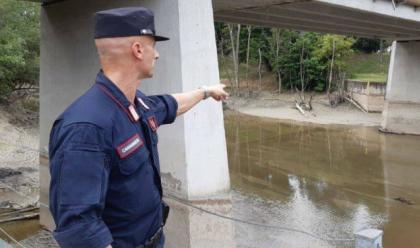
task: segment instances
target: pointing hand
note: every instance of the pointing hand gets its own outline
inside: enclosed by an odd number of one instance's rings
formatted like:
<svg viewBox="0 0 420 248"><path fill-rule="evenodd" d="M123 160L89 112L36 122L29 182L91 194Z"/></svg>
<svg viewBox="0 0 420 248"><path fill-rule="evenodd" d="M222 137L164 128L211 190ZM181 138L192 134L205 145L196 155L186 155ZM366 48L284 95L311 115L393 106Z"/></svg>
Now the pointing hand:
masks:
<svg viewBox="0 0 420 248"><path fill-rule="evenodd" d="M229 94L223 89L227 86L223 84L216 84L218 85L209 86L207 89L209 93L209 97L210 96L217 101L223 101L228 99L229 98Z"/></svg>

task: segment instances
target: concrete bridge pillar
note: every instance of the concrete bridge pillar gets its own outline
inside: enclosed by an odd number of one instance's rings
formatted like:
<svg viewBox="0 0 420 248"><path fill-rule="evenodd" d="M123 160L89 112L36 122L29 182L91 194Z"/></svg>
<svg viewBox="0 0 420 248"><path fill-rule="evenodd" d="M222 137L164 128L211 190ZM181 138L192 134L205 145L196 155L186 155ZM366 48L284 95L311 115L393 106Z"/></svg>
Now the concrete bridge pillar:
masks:
<svg viewBox="0 0 420 248"><path fill-rule="evenodd" d="M41 146L44 150L41 155L40 177L41 187L41 203L48 205L48 192L49 178L47 149L49 133L53 120L76 98L93 84L96 73L100 68L93 39L93 13L99 10L118 7L135 6L144 6L153 10L155 14L156 28L160 34L171 37L171 41L158 43L157 48L160 54L154 78L142 82L141 89L148 93L173 93L195 89L203 84L215 84L219 82L219 76L213 19L212 0L170 0L149 0L145 1L133 0L73 0L71 1L60 1L42 7L41 20L40 126L41 132ZM223 200L224 207L229 208L228 192L230 188L222 108L221 104L211 100L206 100L176 121L174 125L161 127L159 131L161 164L164 192L185 200ZM190 247L197 225L209 225L197 221L193 215L184 214L179 206L173 210L170 218L182 217L182 220L170 220L167 229L169 244L173 233L183 232L186 238L183 247ZM41 208L41 225L54 228L47 208L44 204ZM176 223L182 222L185 229L174 232Z"/></svg>
<svg viewBox="0 0 420 248"><path fill-rule="evenodd" d="M420 134L420 41L394 41L392 47L392 51L389 70L386 96L383 114L383 120L381 126L381 131L403 134Z"/></svg>

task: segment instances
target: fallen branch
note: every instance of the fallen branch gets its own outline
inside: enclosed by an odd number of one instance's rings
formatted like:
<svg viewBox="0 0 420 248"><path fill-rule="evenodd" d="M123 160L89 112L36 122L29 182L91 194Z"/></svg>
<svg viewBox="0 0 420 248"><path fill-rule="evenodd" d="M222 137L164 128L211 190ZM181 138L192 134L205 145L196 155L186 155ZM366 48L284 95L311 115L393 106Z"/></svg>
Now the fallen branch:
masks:
<svg viewBox="0 0 420 248"><path fill-rule="evenodd" d="M296 100L295 105L295 106L299 111L302 115L306 117L306 116L305 112L302 108L298 103Z"/></svg>
<svg viewBox="0 0 420 248"><path fill-rule="evenodd" d="M39 213L35 213L31 214L23 215L19 216L6 219L0 220L0 223L2 223L14 221L29 219L31 219L35 218L39 216Z"/></svg>
<svg viewBox="0 0 420 248"><path fill-rule="evenodd" d="M369 113L364 109L357 103L352 99L348 97L344 97L345 101L346 100L355 106L360 110L365 113Z"/></svg>
<svg viewBox="0 0 420 248"><path fill-rule="evenodd" d="M29 207L21 209L20 209L5 213L0 214L0 217L4 216L8 216L13 215L19 213L27 212L35 210L37 210L40 208L38 207Z"/></svg>
<svg viewBox="0 0 420 248"><path fill-rule="evenodd" d="M281 100L283 99L277 98L263 98L263 100Z"/></svg>

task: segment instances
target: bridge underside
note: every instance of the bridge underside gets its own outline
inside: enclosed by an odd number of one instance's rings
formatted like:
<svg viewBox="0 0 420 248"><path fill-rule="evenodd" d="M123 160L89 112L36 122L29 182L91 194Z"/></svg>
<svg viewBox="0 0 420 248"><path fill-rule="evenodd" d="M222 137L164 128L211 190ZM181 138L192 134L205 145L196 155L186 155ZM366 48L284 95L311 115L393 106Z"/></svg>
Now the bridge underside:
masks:
<svg viewBox="0 0 420 248"><path fill-rule="evenodd" d="M273 27L279 27L304 31L308 31L346 35L351 35L370 38L384 38L392 40L420 40L420 34L420 0L395 0L396 5L390 0L261 0L257 1L251 0L233 0L229 1L221 0L212 0L213 4L214 18L216 21ZM41 2L46 5L59 3L65 1L73 2L75 0L31 0Z"/></svg>
<svg viewBox="0 0 420 248"><path fill-rule="evenodd" d="M332 0L316 0L312 1L302 0L264 0L260 1L242 0L235 1L213 0L214 10L214 17L216 21L284 28L325 33L332 33L346 35L352 35L371 38L386 38L394 40L415 39L420 39L420 9L418 12L415 6L399 5L395 9L391 1L377 0L378 1L364 0L342 0L338 1Z"/></svg>

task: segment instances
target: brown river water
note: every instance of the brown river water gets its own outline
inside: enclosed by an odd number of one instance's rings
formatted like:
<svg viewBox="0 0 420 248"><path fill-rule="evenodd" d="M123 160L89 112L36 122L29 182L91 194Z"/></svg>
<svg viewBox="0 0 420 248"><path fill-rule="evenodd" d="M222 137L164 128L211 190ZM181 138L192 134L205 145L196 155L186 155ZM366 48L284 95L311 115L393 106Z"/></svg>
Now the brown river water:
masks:
<svg viewBox="0 0 420 248"><path fill-rule="evenodd" d="M231 183L233 189L259 200L262 207L277 223L311 232L324 237L335 238L352 238L353 232L367 228L375 228L384 230L384 247L420 247L420 136L383 134L375 127L336 125L321 125L268 119L227 112L225 116L225 122Z"/></svg>

